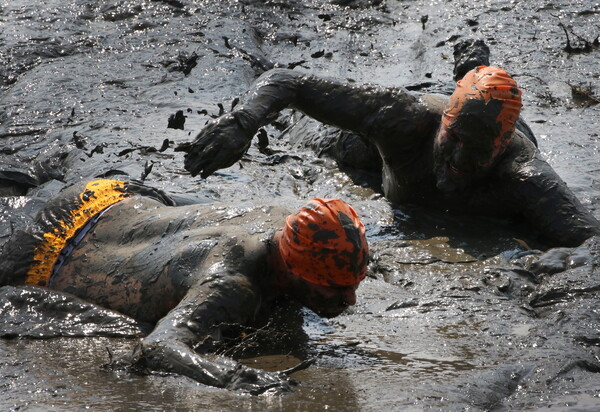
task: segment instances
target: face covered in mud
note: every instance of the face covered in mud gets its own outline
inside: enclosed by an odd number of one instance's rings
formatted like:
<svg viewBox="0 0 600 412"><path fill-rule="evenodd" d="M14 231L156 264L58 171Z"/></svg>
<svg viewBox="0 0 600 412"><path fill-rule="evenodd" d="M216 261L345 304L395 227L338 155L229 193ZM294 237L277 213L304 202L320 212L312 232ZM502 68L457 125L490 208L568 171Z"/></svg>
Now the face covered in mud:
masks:
<svg viewBox="0 0 600 412"><path fill-rule="evenodd" d="M434 164L437 188L446 192L458 191L485 177L494 164L496 158L505 151L509 144L521 109L521 93L516 83L505 70L496 67L480 66L468 72L459 82L443 114L441 124L434 143Z"/></svg>
<svg viewBox="0 0 600 412"><path fill-rule="evenodd" d="M331 318L339 315L350 306L356 304L356 291L359 285L357 284L343 287L331 286L323 286L310 283L296 277L292 282L292 296L296 300L322 317Z"/></svg>
<svg viewBox="0 0 600 412"><path fill-rule="evenodd" d="M437 187L444 192L459 191L484 178L493 165L495 159L494 140L499 132L499 126L495 120L502 107L502 102L493 98L489 103L478 100L472 100L465 103L455 122L449 126L443 122L436 136L434 144L434 163Z"/></svg>

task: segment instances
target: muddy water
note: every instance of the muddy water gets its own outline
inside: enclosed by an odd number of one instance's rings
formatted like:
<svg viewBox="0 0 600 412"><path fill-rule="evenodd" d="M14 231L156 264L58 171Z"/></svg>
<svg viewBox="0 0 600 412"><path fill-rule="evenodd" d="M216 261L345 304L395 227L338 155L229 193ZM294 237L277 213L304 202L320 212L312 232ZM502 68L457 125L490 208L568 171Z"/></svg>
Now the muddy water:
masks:
<svg viewBox="0 0 600 412"><path fill-rule="evenodd" d="M542 153L596 217L600 217L600 105L594 104L600 96L599 50L568 53L562 23L569 31L571 46L576 48L600 35L600 6L592 1L366 1L108 1L0 0L0 161L2 204L0 240L61 185L90 177L127 175L183 196L203 196L218 200L296 204L315 196L342 197L353 204L366 223L373 256L369 278L359 287L359 304L337 319L325 320L304 312L305 356L317 356L316 364L294 375L299 384L293 394L283 397L258 397L207 388L176 376L141 377L103 369L110 357L128 352L135 340L122 338L3 339L0 343L0 409L5 410L314 410L565 410L598 410L598 331L597 268L585 267L561 277L531 280L510 261L529 243L527 229L489 220L467 220L408 208L395 210L375 191L355 185L332 161L286 143L281 130L294 124L296 116L286 111L268 132L271 148L293 156L267 157L253 147L240 163L205 180L191 178L182 168L182 156L172 150L175 144L191 139L211 117L230 109L232 103L267 66L276 65L355 81L419 86L442 91L452 89L452 45L461 38L483 38L492 50L491 62L512 72L524 91L524 117L537 135ZM244 360L253 365L274 370L288 368L300 360L284 350L277 354ZM186 116L183 130L166 127L178 110ZM320 127L311 125L290 130L301 138ZM159 152L166 138L170 147Z"/></svg>

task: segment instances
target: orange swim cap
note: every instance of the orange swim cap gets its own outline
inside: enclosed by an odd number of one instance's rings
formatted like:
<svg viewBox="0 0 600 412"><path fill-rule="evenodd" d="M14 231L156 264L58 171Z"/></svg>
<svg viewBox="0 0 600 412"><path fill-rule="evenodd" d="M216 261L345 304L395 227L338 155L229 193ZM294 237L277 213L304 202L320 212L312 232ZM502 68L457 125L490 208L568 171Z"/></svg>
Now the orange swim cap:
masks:
<svg viewBox="0 0 600 412"><path fill-rule="evenodd" d="M366 275L368 259L368 248L364 227L353 208L342 200L336 199L312 199L297 212L287 217L278 245L283 260L287 267L288 271L311 283L324 286L350 286L358 284Z"/></svg>
<svg viewBox="0 0 600 412"><path fill-rule="evenodd" d="M492 99L502 100L502 108L496 119L500 129L499 134L494 138L492 158L504 151L509 143L522 106L521 91L512 77L504 70L497 67L480 66L466 73L463 78L459 80L442 117L442 123L448 127L454 123L465 103L471 99L481 100L486 104Z"/></svg>

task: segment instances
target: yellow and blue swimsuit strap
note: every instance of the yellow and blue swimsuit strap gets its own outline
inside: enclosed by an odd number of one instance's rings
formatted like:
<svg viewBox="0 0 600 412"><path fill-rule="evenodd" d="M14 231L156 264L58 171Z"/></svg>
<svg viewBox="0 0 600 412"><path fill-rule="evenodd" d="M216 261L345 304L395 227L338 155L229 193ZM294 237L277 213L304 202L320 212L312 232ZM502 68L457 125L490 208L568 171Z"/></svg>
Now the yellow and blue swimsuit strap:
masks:
<svg viewBox="0 0 600 412"><path fill-rule="evenodd" d="M126 183L122 181L106 179L101 179L88 182L83 192L79 194L79 205L69 212L69 217L60 221L58 225L51 230L43 234L43 239L36 247L34 251L34 262L27 272L25 283L29 285L47 286L58 258L65 247L81 228L85 226L88 221L108 207L115 204L132 195L126 192L125 187Z"/></svg>

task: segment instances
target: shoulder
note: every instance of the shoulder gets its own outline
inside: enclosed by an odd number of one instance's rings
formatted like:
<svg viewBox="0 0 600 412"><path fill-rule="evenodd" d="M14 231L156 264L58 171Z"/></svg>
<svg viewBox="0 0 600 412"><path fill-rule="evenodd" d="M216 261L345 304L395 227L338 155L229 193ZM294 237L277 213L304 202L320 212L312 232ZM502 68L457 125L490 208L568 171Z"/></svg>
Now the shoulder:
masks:
<svg viewBox="0 0 600 412"><path fill-rule="evenodd" d="M509 196L518 200L521 207L526 207L537 203L543 199L548 199L565 188L565 184L550 165L542 158L541 154L533 142L526 136L517 131L503 157L499 163L495 172L497 186L499 190L503 190Z"/></svg>
<svg viewBox="0 0 600 412"><path fill-rule="evenodd" d="M511 141L498 166L498 174L503 175L510 175L522 180L539 168L538 162L546 163L541 158L539 151L533 142L517 129L513 134Z"/></svg>
<svg viewBox="0 0 600 412"><path fill-rule="evenodd" d="M272 227L277 227L282 226L286 218L290 213L290 209L281 206L275 205L235 204L215 203L216 204L203 206L198 208L199 212L204 220L209 223L213 223L223 227L236 227L245 229L250 232L255 233L263 232Z"/></svg>
<svg viewBox="0 0 600 412"><path fill-rule="evenodd" d="M425 106L426 110L432 114L436 115L441 116L449 100L449 96L441 94L433 93L428 93L419 95L419 101Z"/></svg>
<svg viewBox="0 0 600 412"><path fill-rule="evenodd" d="M290 213L289 209L280 206L240 205L215 205L205 212L211 224L205 225L196 232L196 236L203 237L209 236L219 241L217 247L221 256L226 256L229 263L240 262L236 267L242 267L250 264L252 260L261 259L267 248L267 244L275 232L283 226L286 218Z"/></svg>

